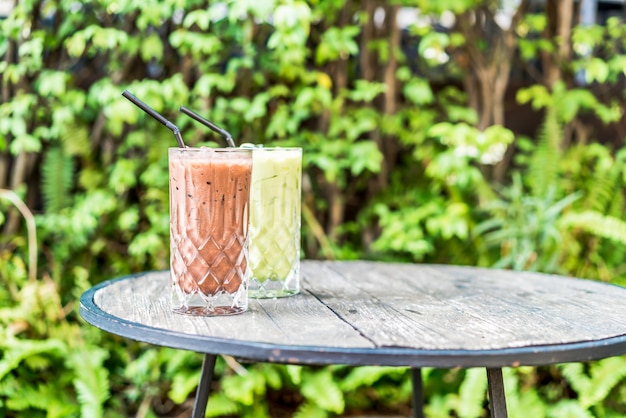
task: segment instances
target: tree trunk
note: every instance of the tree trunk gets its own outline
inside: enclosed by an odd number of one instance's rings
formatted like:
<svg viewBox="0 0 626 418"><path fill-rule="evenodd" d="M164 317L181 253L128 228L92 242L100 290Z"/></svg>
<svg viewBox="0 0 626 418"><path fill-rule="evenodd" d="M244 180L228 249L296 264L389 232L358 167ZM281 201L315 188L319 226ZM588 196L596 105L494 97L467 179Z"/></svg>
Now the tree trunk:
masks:
<svg viewBox="0 0 626 418"><path fill-rule="evenodd" d="M375 102L379 108L379 113L391 116L397 112L398 104L398 84L396 78L398 67L398 54L400 54L401 32L397 24L398 6L385 5L385 30L382 34L388 41L389 58L382 71L381 77L387 89L381 99ZM389 185L390 174L393 169L399 149L396 139L385 135L378 129L370 134L370 138L376 145L383 157L379 173L369 180L366 200L370 201ZM376 236L376 224L365 228L361 238L363 247L368 250ZM377 73L377 66L375 61L370 61L372 68L368 69L367 74L373 75ZM369 19L373 27L373 19L376 7L368 7ZM368 30L368 36L372 35Z"/></svg>
<svg viewBox="0 0 626 418"><path fill-rule="evenodd" d="M452 56L465 70L465 76L463 82L470 106L477 112L478 118L477 129L484 130L493 125L505 125L505 98L510 76L511 64L516 48L516 39L515 30L520 20L528 8L529 0L522 0L512 17L509 28L502 28L495 20L495 11L490 9L487 3L476 9L469 10L457 17L455 29L465 37L465 45ZM501 182L506 171L507 160L503 160L493 172L493 180ZM488 42L486 47L479 47L480 41Z"/></svg>
<svg viewBox="0 0 626 418"><path fill-rule="evenodd" d="M511 64L516 48L515 30L517 25L528 7L529 0L523 0L512 17L509 28L502 28L495 22L495 12L491 10L485 5L478 9L468 11L458 16L456 28L465 38L466 42L460 54L456 56L457 60L468 71L463 85L468 86L475 82L479 85L467 91L470 103L478 113L479 119L478 128L483 130L494 124L504 124L504 99L509 80ZM479 41L486 41L490 43L484 48L479 47ZM475 22L482 22L481 26Z"/></svg>
<svg viewBox="0 0 626 418"><path fill-rule="evenodd" d="M374 57L369 45L375 36L374 14L378 4L376 0L364 0L364 7L367 19L362 29L360 45L360 66L362 78L367 81L373 81L376 77L376 67Z"/></svg>
<svg viewBox="0 0 626 418"><path fill-rule="evenodd" d="M397 25L397 20L398 6L387 6L386 10L389 45L389 60L384 69L383 80L386 86L386 91L384 95L384 108L382 113L386 115L392 115L397 112L398 102L398 85L396 79L396 73L398 69L398 59L401 37L400 29ZM389 182L389 177L398 151L398 147L394 138L384 136L379 132L376 138L376 143L383 156L381 168L372 194L376 194L388 186Z"/></svg>
<svg viewBox="0 0 626 418"><path fill-rule="evenodd" d="M337 242L339 238L338 228L343 224L345 217L345 198L337 182L330 183L325 181L322 187L329 206L327 220L325 228L327 235L331 242ZM327 72L333 81L333 95L338 96L348 85L348 62L346 58L339 58L339 59L327 65ZM352 16L352 3L348 0L343 8L336 24L337 27L343 27L351 22Z"/></svg>
<svg viewBox="0 0 626 418"><path fill-rule="evenodd" d="M550 89L556 81L562 79L562 64L568 62L571 56L571 46L570 41L574 12L574 4L573 0L546 0L546 14L548 18L548 23L545 30L544 39L553 39L556 47L556 52L554 53L543 51L541 57L544 70L544 82Z"/></svg>

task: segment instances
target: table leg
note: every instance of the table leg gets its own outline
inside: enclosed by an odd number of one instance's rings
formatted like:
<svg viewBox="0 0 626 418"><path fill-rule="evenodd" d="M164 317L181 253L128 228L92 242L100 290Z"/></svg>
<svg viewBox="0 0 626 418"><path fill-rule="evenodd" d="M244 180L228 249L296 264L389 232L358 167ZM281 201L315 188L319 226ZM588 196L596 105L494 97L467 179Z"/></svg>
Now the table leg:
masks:
<svg viewBox="0 0 626 418"><path fill-rule="evenodd" d="M423 409L423 385L421 372L421 368L411 368L412 395L413 418L424 418Z"/></svg>
<svg viewBox="0 0 626 418"><path fill-rule="evenodd" d="M488 387L489 397L489 403L491 411L491 418L507 418L507 412L506 403L502 373L502 368L487 368Z"/></svg>
<svg viewBox="0 0 626 418"><path fill-rule="evenodd" d="M210 391L210 387L213 376L215 363L216 361L217 355L209 354L208 353L204 355L199 383L197 390L192 414L192 418L204 418L208 401Z"/></svg>

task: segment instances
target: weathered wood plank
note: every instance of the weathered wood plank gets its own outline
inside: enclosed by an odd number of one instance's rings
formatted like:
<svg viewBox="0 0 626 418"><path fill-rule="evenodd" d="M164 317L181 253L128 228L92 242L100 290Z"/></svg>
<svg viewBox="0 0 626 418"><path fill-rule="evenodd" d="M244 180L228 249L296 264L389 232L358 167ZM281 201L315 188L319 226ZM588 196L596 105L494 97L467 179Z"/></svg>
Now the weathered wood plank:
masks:
<svg viewBox="0 0 626 418"><path fill-rule="evenodd" d="M94 303L105 312L116 317L148 326L180 333L219 338L230 338L238 340L290 345L314 345L321 343L335 347L372 347L371 343L364 338L350 326L340 319L314 297L307 293L288 298L273 300L249 300L249 312L240 315L219 317L198 317L175 314L171 311L169 293L169 272L151 272L130 281L119 281L96 292L94 296ZM303 327L307 327L307 333L302 332Z"/></svg>
<svg viewBox="0 0 626 418"><path fill-rule="evenodd" d="M581 342L613 337L625 334L626 311L620 302L626 295L626 289L590 281L537 274L451 266L421 266L401 264L360 262L328 262L309 270L304 264L304 287L378 346L395 346L434 350L481 350Z"/></svg>

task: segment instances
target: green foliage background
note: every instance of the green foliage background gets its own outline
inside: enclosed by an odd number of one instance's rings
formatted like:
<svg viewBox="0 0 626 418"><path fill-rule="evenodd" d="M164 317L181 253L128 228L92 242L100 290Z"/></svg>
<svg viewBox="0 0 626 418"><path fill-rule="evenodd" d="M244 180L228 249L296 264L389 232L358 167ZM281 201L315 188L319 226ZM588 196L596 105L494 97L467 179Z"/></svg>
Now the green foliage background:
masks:
<svg viewBox="0 0 626 418"><path fill-rule="evenodd" d="M462 82L469 71L457 53L472 43L489 52L485 39L468 39L454 27L442 32L434 24L445 10L460 18L494 2L468 1L230 0L87 0L18 1L8 17L0 22L0 228L0 417L157 417L189 413L201 363L200 355L144 345L106 334L82 322L76 307L81 293L102 280L144 270L168 268L167 147L176 146L172 134L119 95L127 88L179 126L188 145L214 144L218 139L176 111L184 104L229 130L238 141L304 147L303 250L308 258L361 258L477 265L568 274L621 284L626 276L626 225L624 217L626 169L623 116L626 33L620 18L610 18L604 25L575 26L570 42L577 55L561 64L562 78L549 86L525 76L515 89L517 109L529 109L541 129L520 133L505 123L478 128L479 114ZM242 365L229 358L218 359L218 382L209 403L208 416L279 417L323 417L369 413L410 414L410 377L403 368L333 366L322 368L268 365ZM626 359L619 357L588 363L504 370L510 416L614 417L626 415ZM486 376L483 370L424 370L427 416L486 417ZM558 40L545 36L547 15L526 13L517 28L517 64L531 75L540 55L554 53ZM424 18L400 30L392 18L402 7L419 7ZM29 236L25 220L35 220L37 237ZM14 209L23 201L34 215ZM35 251L39 263L29 264L29 251ZM585 85L574 82L582 73Z"/></svg>

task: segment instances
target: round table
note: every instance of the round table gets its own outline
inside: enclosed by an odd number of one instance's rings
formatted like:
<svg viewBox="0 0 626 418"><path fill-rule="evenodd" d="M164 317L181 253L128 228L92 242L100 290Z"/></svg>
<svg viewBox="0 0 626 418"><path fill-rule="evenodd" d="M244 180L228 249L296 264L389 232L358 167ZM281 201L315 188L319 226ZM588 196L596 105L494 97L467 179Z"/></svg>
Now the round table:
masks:
<svg viewBox="0 0 626 418"><path fill-rule="evenodd" d="M87 322L110 333L153 344L205 353L193 416L204 416L216 355L228 355L249 361L290 364L407 366L412 369L414 417L422 417L422 395L421 368L483 367L487 369L491 415L499 418L507 416L501 368L506 366L543 365L599 359L626 353L626 288L594 281L544 274L459 266L407 264L366 261L306 261L301 262L302 290L299 295L280 299L250 300L248 311L240 315L221 317L199 317L174 314L170 308L169 271L140 273L104 282L85 292L81 298L80 313Z"/></svg>

